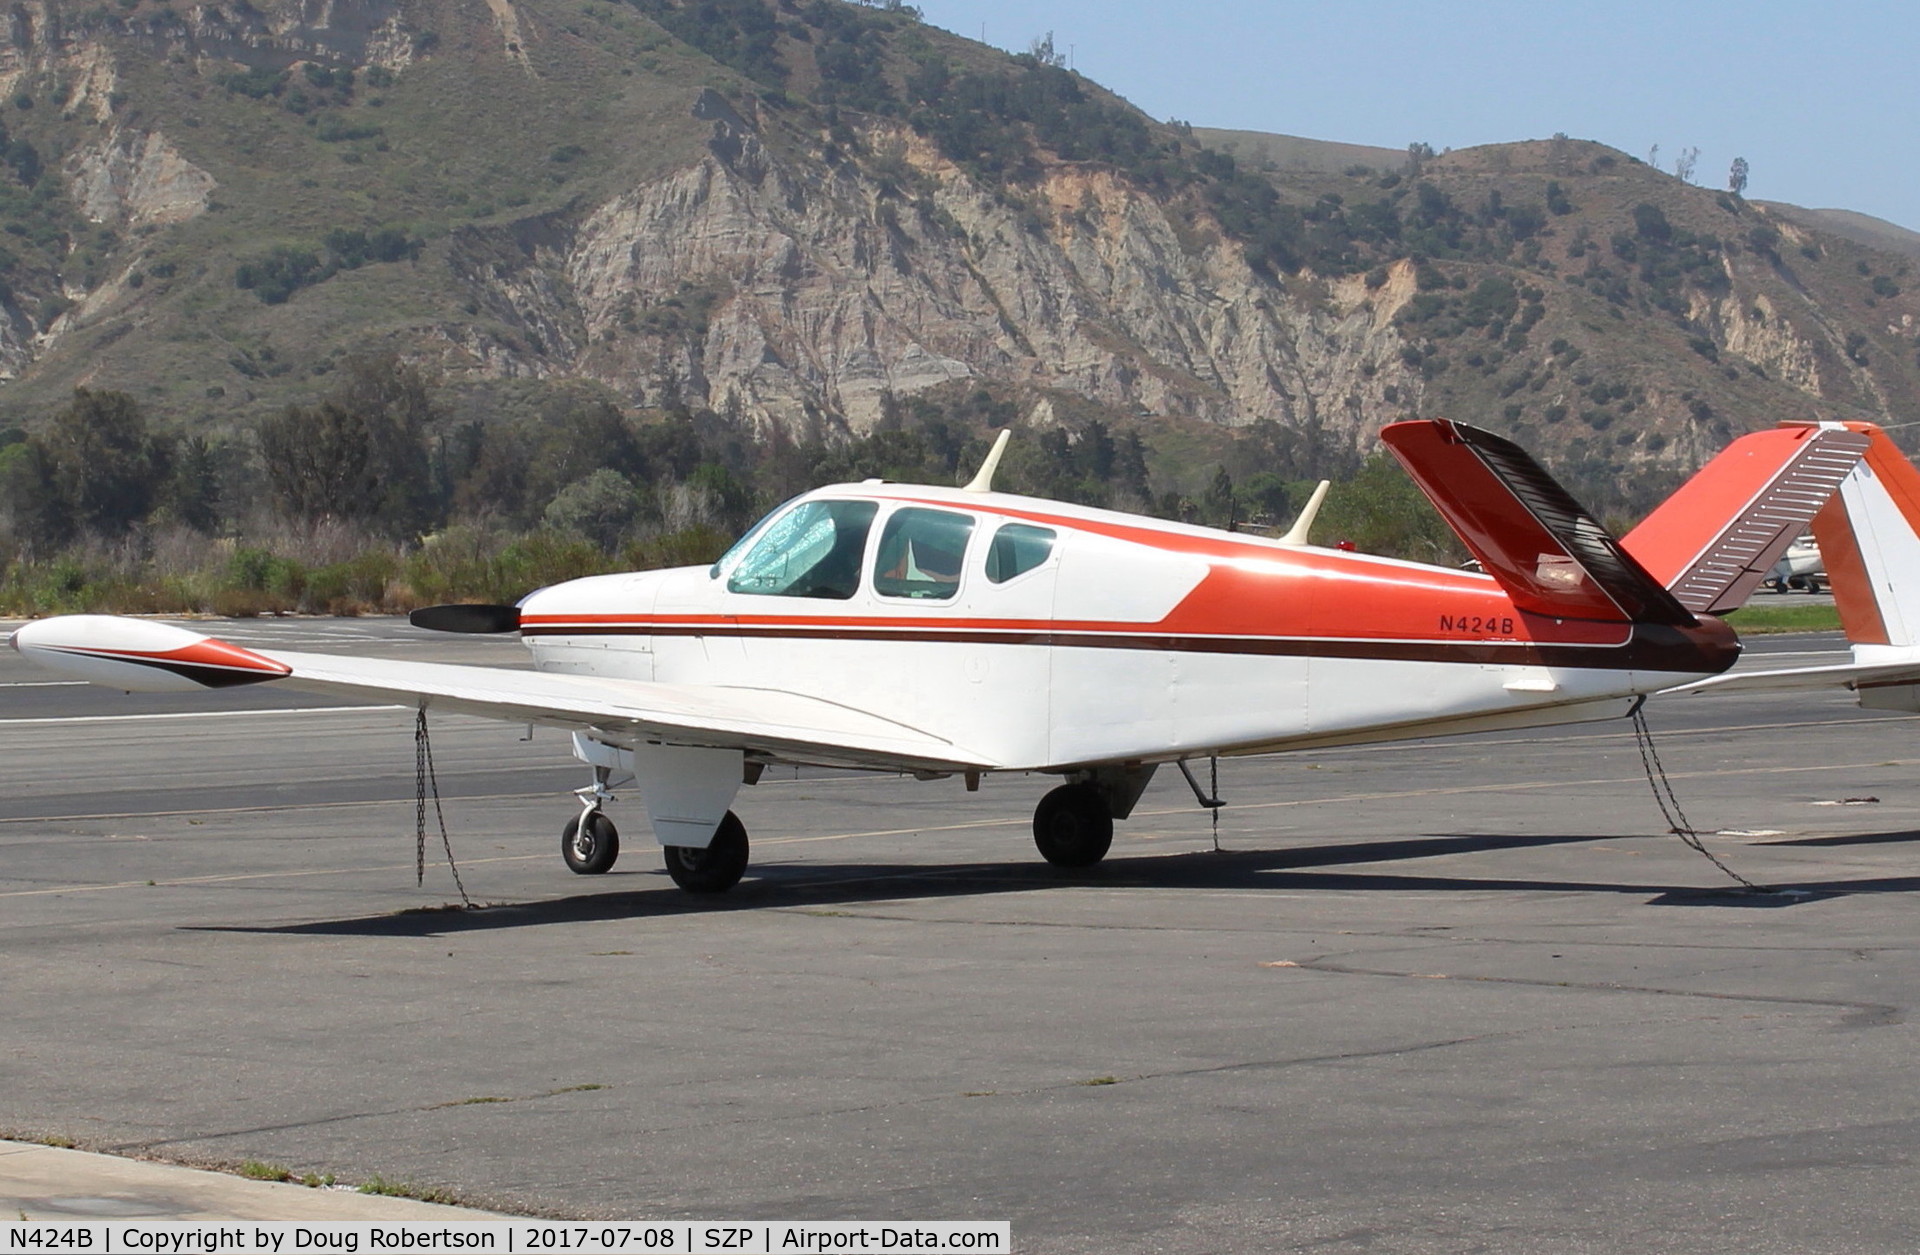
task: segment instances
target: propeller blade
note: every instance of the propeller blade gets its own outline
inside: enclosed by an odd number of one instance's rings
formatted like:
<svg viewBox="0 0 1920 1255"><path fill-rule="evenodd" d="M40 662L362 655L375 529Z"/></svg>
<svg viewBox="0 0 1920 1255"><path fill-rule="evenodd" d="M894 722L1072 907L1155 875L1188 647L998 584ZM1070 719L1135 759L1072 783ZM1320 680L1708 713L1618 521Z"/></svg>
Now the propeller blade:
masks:
<svg viewBox="0 0 1920 1255"><path fill-rule="evenodd" d="M479 634L518 631L520 624L520 612L518 606L490 604L449 604L416 609L407 616L413 626L429 630L458 633Z"/></svg>

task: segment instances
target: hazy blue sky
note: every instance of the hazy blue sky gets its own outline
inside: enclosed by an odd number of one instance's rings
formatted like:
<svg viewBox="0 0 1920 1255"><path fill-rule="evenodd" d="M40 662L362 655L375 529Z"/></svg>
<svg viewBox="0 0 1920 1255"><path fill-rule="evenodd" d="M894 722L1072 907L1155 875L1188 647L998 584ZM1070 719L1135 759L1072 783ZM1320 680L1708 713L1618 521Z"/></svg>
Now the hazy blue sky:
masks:
<svg viewBox="0 0 1920 1255"><path fill-rule="evenodd" d="M1077 0L916 0L931 23L989 43L1019 52L1048 29L1076 68L1159 118L1398 148L1420 140L1442 149L1565 133L1610 144L1643 159L1657 143L1663 169L1687 146L1700 149L1694 182L1721 189L1733 157L1751 163L1748 197L1862 211L1920 231L1920 85L1913 71L1920 52L1920 7L1911 3L1787 3L1674 0L1663 3L1419 3L1384 0L1189 0L1185 3Z"/></svg>

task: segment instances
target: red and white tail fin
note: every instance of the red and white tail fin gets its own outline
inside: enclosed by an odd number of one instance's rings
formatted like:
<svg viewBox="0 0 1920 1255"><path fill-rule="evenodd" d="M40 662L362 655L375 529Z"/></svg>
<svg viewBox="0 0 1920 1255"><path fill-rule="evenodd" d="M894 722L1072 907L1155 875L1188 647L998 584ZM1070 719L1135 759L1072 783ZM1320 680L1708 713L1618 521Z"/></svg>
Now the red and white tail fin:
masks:
<svg viewBox="0 0 1920 1255"><path fill-rule="evenodd" d="M1848 425L1870 442L1864 459L1841 484L1839 492L1813 520L1813 527L1848 640L1855 646L1920 646L1920 473L1884 432L1869 423Z"/></svg>
<svg viewBox="0 0 1920 1255"><path fill-rule="evenodd" d="M1838 424L1792 424L1742 437L1723 450L1622 540L1622 545L1692 613L1724 614L1742 605L1795 538L1802 533L1869 446L1865 432Z"/></svg>
<svg viewBox="0 0 1920 1255"><path fill-rule="evenodd" d="M1522 611L1558 618L1687 626L1696 623L1693 614L1637 562L1603 526L1521 448L1494 434L1449 420L1419 420L1388 425L1380 436L1461 539Z"/></svg>

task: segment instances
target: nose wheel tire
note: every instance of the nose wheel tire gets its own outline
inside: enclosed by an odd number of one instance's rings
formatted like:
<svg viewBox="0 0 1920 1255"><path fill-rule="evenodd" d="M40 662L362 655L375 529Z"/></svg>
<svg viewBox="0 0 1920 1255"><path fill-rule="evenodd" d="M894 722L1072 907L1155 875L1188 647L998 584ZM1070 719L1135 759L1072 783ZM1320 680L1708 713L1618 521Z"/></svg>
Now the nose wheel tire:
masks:
<svg viewBox="0 0 1920 1255"><path fill-rule="evenodd" d="M578 874L589 875L606 873L614 864L619 854L618 832L613 823L596 809L587 814L584 829L580 817L569 821L563 829L561 844L563 857L569 869Z"/></svg>
<svg viewBox="0 0 1920 1255"><path fill-rule="evenodd" d="M746 828L730 810L722 820L710 844L705 848L674 846L663 846L664 862L669 875L680 888L690 893L717 894L732 888L742 877L749 861L749 844Z"/></svg>
<svg viewBox="0 0 1920 1255"><path fill-rule="evenodd" d="M1054 789L1043 798L1034 813L1033 828L1036 845L1044 858L1053 865L1066 868L1084 868L1098 863L1108 853L1113 837L1113 819L1107 803L1098 790L1087 784L1067 784Z"/></svg>

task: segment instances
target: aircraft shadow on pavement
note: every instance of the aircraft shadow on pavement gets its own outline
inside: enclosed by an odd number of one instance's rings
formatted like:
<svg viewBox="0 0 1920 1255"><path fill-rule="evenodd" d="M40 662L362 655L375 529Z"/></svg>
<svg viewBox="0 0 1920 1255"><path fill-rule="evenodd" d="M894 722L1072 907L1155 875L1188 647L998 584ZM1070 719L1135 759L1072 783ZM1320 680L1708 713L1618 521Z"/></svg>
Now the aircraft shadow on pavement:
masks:
<svg viewBox="0 0 1920 1255"><path fill-rule="evenodd" d="M191 931L415 937L718 911L814 908L1076 888L1387 892L1574 892L1652 896L1647 904L1776 908L1851 894L1920 891L1920 876L1793 883L1757 893L1730 882L1714 886L1712 869L1702 864L1702 885L1475 876L1348 869L1344 867L1474 853L1626 839L1592 835L1437 834L1428 836L1267 850L1148 854L1112 858L1094 868L1070 872L1031 862L944 864L816 863L760 866L724 897L696 898L670 885L663 871L613 873L600 882L605 890L536 901L490 904L471 910L451 906L276 926L198 925ZM650 882L631 889L616 887L629 876ZM1884 834L1886 840L1920 839L1920 834Z"/></svg>
<svg viewBox="0 0 1920 1255"><path fill-rule="evenodd" d="M1821 847L1904 843L1920 841L1920 829L1892 832L1847 834L1800 838L1765 842L1770 846L1803 847Z"/></svg>

